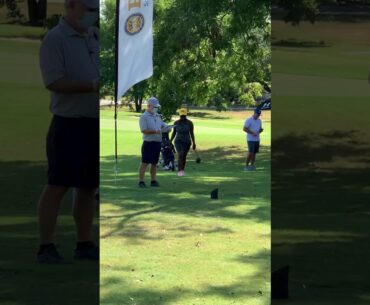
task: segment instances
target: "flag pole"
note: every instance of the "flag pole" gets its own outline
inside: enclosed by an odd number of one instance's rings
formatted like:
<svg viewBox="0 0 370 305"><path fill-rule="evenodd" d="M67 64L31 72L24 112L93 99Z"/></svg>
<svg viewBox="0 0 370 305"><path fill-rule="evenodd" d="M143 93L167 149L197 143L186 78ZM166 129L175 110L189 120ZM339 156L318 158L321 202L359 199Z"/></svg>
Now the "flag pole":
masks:
<svg viewBox="0 0 370 305"><path fill-rule="evenodd" d="M114 122L115 128L115 179L115 183L117 179L118 169L118 133L117 126L118 98L118 67L119 45L119 16L120 4L120 0L116 0L116 10L115 31L115 98Z"/></svg>

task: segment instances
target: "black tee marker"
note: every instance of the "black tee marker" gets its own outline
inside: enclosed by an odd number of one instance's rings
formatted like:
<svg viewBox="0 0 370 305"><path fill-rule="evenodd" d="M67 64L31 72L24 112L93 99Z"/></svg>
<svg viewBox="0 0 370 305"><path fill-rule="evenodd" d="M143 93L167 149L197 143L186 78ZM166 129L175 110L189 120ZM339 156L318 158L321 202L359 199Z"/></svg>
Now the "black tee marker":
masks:
<svg viewBox="0 0 370 305"><path fill-rule="evenodd" d="M215 189L210 193L211 199L218 199L218 188Z"/></svg>

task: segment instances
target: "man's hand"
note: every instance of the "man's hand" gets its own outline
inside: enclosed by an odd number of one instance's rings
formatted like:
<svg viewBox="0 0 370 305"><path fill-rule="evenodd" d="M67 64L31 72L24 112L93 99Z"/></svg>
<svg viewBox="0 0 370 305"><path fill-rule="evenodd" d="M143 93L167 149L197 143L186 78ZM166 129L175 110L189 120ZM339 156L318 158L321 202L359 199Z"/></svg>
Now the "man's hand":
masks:
<svg viewBox="0 0 370 305"><path fill-rule="evenodd" d="M264 129L262 127L260 130L260 133L263 132Z"/></svg>
<svg viewBox="0 0 370 305"><path fill-rule="evenodd" d="M196 150L196 144L194 142L192 148L194 150Z"/></svg>

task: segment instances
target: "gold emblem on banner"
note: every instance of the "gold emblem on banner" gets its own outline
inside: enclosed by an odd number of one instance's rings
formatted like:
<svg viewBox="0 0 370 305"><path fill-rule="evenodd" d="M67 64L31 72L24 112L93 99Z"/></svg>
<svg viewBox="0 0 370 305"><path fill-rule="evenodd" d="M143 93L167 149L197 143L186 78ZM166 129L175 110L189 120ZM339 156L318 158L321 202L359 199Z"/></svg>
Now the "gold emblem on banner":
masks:
<svg viewBox="0 0 370 305"><path fill-rule="evenodd" d="M134 14L133 14L128 17L125 24L125 30L127 34L132 35L138 34L143 28L144 26L144 17L142 14L138 13Z"/></svg>

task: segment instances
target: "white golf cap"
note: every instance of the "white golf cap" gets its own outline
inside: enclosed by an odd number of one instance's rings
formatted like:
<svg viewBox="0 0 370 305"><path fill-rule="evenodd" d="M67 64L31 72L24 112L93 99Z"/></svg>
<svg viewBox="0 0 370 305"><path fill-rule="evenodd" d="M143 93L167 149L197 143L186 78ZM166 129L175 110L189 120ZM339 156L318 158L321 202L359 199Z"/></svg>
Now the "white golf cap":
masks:
<svg viewBox="0 0 370 305"><path fill-rule="evenodd" d="M150 97L148 101L148 104L153 106L154 107L160 107L160 105L158 99L154 97Z"/></svg>
<svg viewBox="0 0 370 305"><path fill-rule="evenodd" d="M99 0L66 0L67 3L74 2L78 2L83 3L86 7L94 9L98 9L99 7Z"/></svg>

